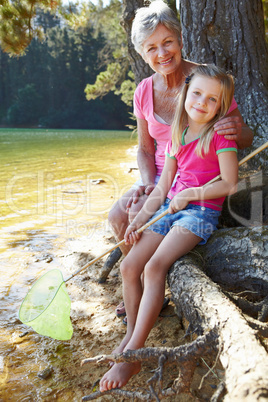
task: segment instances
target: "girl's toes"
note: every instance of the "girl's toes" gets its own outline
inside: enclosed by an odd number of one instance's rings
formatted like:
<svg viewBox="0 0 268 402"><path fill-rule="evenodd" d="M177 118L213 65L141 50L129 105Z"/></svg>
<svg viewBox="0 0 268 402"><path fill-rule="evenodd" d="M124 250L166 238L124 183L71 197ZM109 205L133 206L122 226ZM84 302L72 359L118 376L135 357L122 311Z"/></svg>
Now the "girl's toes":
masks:
<svg viewBox="0 0 268 402"><path fill-rule="evenodd" d="M111 380L109 381L108 382L107 386L108 390L110 390L114 388L115 388L114 383L115 382Z"/></svg>
<svg viewBox="0 0 268 402"><path fill-rule="evenodd" d="M100 382L100 391L103 392L107 390L108 390L107 385L107 381L106 379L102 379Z"/></svg>

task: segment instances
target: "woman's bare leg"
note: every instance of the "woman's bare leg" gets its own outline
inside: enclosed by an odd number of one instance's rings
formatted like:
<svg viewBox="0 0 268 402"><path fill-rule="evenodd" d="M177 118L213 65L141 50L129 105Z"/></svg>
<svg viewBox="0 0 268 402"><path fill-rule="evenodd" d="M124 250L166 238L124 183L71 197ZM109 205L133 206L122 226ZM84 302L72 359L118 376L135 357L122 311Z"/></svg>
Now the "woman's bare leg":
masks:
<svg viewBox="0 0 268 402"><path fill-rule="evenodd" d="M129 224L128 212L126 206L129 199L133 193L135 189L131 189L123 195L113 206L108 216L108 220L118 241L121 241L124 237L125 231ZM125 256L127 255L131 248L130 246L123 245L119 247Z"/></svg>
<svg viewBox="0 0 268 402"><path fill-rule="evenodd" d="M144 272L144 288L141 300L139 305L137 317L135 321L131 336L123 351L130 350L134 350L143 347L148 335L158 316L163 302L165 289L165 277L170 267L177 259L186 254L198 244L201 239L186 229L176 226L168 234L159 245L156 251L146 265ZM139 363L120 363L114 365L102 378L100 384L100 390L103 391L124 386L134 374L136 374L140 369Z"/></svg>
<svg viewBox="0 0 268 402"><path fill-rule="evenodd" d="M125 231L129 224L134 218L140 210L148 197L147 195L141 196L136 204L132 204L131 208L128 211L126 206L129 199L133 194L135 190L132 188L121 197L114 205L109 213L108 220L115 234L116 238L120 241L124 238ZM124 256L126 256L130 250L132 246L121 245L120 248Z"/></svg>

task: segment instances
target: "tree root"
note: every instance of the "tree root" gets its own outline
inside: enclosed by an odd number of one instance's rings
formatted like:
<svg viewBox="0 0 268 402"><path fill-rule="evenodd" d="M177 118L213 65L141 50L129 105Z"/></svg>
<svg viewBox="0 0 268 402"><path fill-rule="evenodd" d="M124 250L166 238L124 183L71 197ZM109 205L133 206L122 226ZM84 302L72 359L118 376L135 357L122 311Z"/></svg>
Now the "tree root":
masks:
<svg viewBox="0 0 268 402"><path fill-rule="evenodd" d="M201 356L210 355L214 351L218 349L218 338L216 332L212 330L204 335L197 337L197 339L188 344L173 348L154 348L150 347L137 350L130 350L120 354L105 355L101 355L85 359L81 363L82 366L90 363L106 363L112 361L116 363L125 362L129 363L138 361L142 362L149 361L158 361L158 367L155 371L153 376L148 381L149 389L142 392L138 391L131 392L117 389L104 392L96 392L83 398L83 401L93 400L108 393L111 394L140 399L141 400L159 400L169 396L173 396L180 393L190 393L190 387L192 379L196 366L197 361ZM163 389L163 376L165 366L173 362L177 362L179 374L170 388Z"/></svg>
<svg viewBox="0 0 268 402"><path fill-rule="evenodd" d="M101 270L100 277L99 275L98 283L105 283L108 276L110 272L113 268L116 263L118 262L122 255L122 253L119 247L115 248L108 257L103 266Z"/></svg>
<svg viewBox="0 0 268 402"><path fill-rule="evenodd" d="M259 336L266 338L268 338L268 324L262 322L251 317L245 314L244 315L244 316L248 323L251 328L257 331Z"/></svg>
<svg viewBox="0 0 268 402"><path fill-rule="evenodd" d="M240 311L223 293L220 287L210 280L199 268L204 263L203 259L198 258L196 254L189 254L175 263L169 274L169 284L175 303L192 327L200 334L212 328L217 328L219 338L222 349L220 356L220 360L222 365L225 370L227 394L224 399L226 401L260 401L264 396L268 398L268 355L264 348L260 343L256 334L250 327Z"/></svg>
<svg viewBox="0 0 268 402"><path fill-rule="evenodd" d="M234 293L230 292L223 292L226 293L231 300L246 314L253 317L253 318L257 318L258 321L263 322L267 321L268 319L268 296L259 302L255 303L240 296Z"/></svg>
<svg viewBox="0 0 268 402"><path fill-rule="evenodd" d="M107 393L140 400L159 400L182 393L191 393L190 386L195 369L197 360L218 350L218 357L225 371L225 381L221 383L210 401L224 400L226 402L260 402L268 399L268 355L258 336L268 336L268 326L265 322L268 316L268 296L267 242L268 230L267 227L241 228L219 230L203 248L199 247L175 263L168 274L168 281L178 316L186 319L189 324L186 330L186 337L194 333L199 336L191 343L174 348L147 348L116 355L100 356L83 360L82 364L115 361L113 362L158 361L158 366L154 374L148 381L148 390L131 392L117 389L102 393L98 392L83 398L84 401L96 399ZM174 361L178 365L178 376L169 388L163 389L163 375L165 366ZM247 292L248 300L244 300L238 292ZM220 287L235 289L232 293L225 290ZM253 313L254 319L245 313ZM234 304L238 302L239 308ZM221 285L215 283L217 280Z"/></svg>

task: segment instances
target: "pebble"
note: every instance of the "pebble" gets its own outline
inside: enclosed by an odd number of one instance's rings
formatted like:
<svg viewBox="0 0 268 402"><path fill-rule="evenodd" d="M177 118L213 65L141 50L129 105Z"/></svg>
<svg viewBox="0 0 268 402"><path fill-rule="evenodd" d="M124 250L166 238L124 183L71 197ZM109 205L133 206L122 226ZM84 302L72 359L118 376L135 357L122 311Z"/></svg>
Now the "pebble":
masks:
<svg viewBox="0 0 268 402"><path fill-rule="evenodd" d="M53 371L53 367L51 366L50 366L45 369L39 372L38 372L37 376L42 379L46 379L52 375Z"/></svg>

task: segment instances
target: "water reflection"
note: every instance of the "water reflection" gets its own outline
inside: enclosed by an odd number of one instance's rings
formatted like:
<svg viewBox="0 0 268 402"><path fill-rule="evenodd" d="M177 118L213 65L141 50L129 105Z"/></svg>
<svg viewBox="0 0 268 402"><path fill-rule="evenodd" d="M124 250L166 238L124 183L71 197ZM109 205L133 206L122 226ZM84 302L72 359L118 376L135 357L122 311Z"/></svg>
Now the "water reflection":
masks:
<svg viewBox="0 0 268 402"><path fill-rule="evenodd" d="M7 243L8 248L15 248L21 246L28 250L37 252L39 251L43 252L52 248L52 244L51 241L56 239L58 235L54 234L48 233L44 230L28 230L24 231L13 231L9 234L18 240L9 240Z"/></svg>

